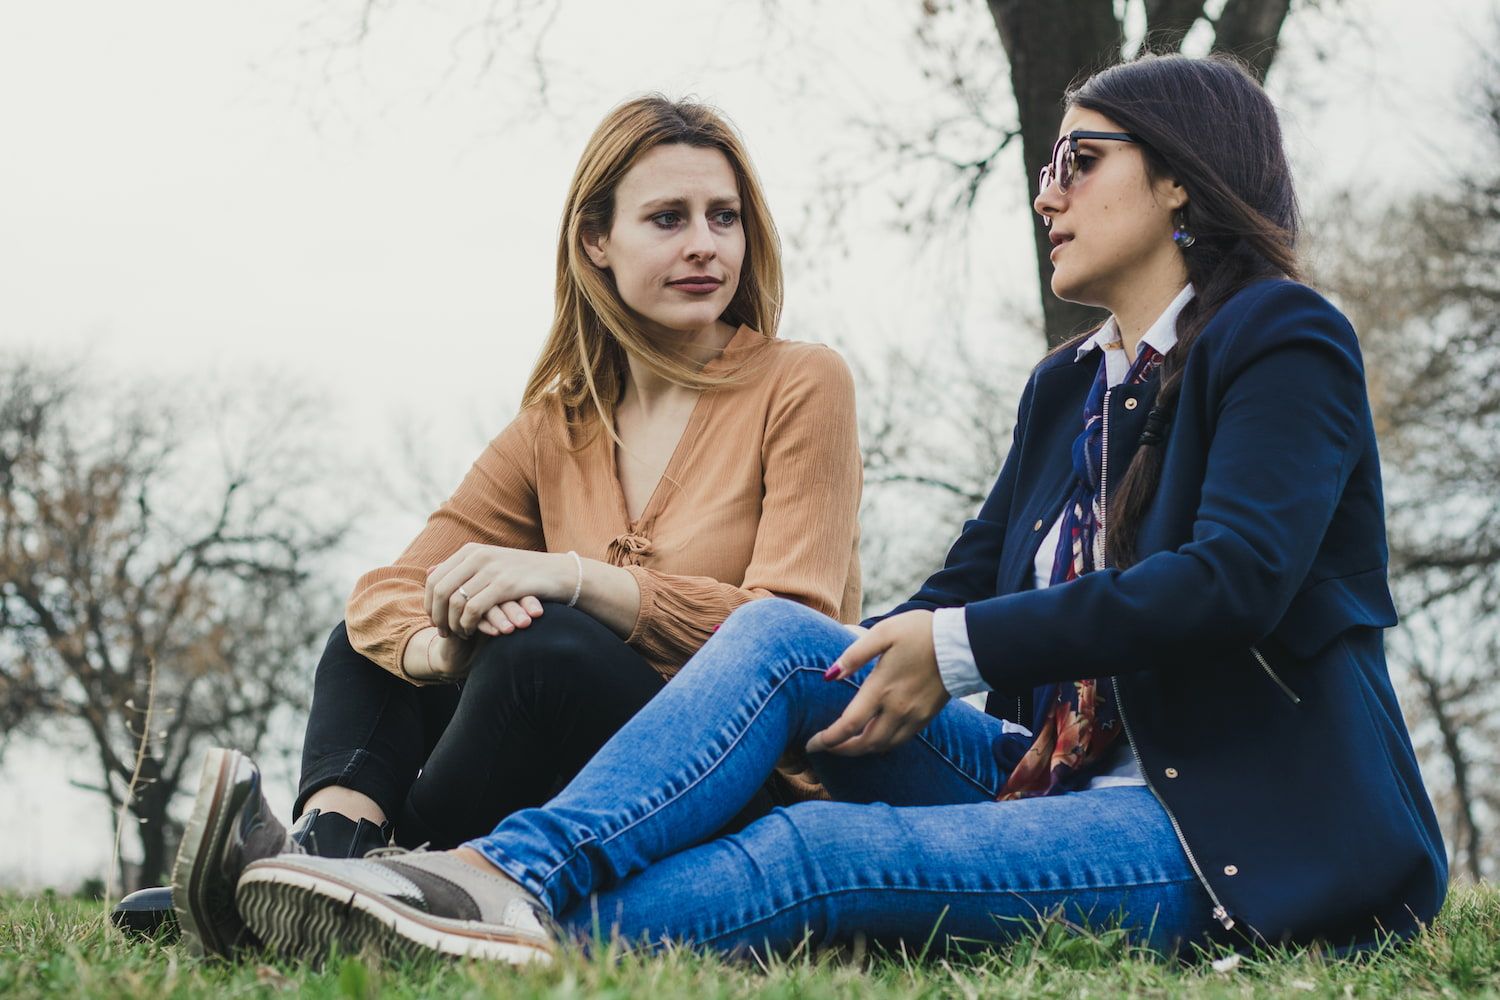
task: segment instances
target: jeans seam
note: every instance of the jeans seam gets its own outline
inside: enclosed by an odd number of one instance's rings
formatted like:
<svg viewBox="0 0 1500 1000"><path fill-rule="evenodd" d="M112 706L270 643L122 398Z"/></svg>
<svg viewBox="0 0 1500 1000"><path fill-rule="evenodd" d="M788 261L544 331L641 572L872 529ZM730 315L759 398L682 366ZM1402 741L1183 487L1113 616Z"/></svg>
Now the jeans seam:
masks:
<svg viewBox="0 0 1500 1000"><path fill-rule="evenodd" d="M992 797L998 793L999 788L993 788L972 774L963 766L919 733L915 738L925 745L951 768L981 791Z"/></svg>
<svg viewBox="0 0 1500 1000"><path fill-rule="evenodd" d="M1189 875L1184 877L1059 888L1013 889L1002 890L988 889L962 889L875 885L845 886L811 892L756 918L745 921L736 926L696 939L704 944L710 944L725 937L741 933L747 928L773 919L792 909L820 899L852 893L874 891L899 892L923 892L965 896L987 894L1015 896L1026 896L1073 891L1092 891L1164 886L1182 884L1196 884L1196 877Z"/></svg>

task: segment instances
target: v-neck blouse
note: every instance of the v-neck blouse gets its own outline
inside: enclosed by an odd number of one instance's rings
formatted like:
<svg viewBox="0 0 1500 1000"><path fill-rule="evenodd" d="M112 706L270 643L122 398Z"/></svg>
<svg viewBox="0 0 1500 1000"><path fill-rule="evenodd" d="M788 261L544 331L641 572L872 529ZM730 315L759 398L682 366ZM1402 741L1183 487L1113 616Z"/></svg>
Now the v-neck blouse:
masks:
<svg viewBox="0 0 1500 1000"><path fill-rule="evenodd" d="M484 450L465 478L394 564L364 574L347 603L347 626L354 647L387 669L404 676L400 663L409 638L429 624L423 605L425 567L440 562L466 542L580 555L624 568L635 577L641 593L640 612L627 641L666 677L676 672L736 607L758 597L785 596L846 623L859 619L858 513L862 484L852 377L844 360L827 346L770 338L742 325L705 373L738 373L736 383L701 394L661 479L635 523L629 523L610 436L600 432L575 451L569 447L561 406L549 399L524 409Z"/></svg>

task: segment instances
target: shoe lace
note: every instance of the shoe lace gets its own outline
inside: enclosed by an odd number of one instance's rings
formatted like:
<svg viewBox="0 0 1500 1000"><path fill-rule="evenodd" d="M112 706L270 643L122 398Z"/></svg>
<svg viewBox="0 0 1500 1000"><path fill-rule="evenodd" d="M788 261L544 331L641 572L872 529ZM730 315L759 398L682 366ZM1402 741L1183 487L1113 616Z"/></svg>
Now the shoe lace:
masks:
<svg viewBox="0 0 1500 1000"><path fill-rule="evenodd" d="M374 859L399 856L420 853L426 853L430 842L426 842L414 848L410 849L391 844L372 849L364 855L364 859Z"/></svg>

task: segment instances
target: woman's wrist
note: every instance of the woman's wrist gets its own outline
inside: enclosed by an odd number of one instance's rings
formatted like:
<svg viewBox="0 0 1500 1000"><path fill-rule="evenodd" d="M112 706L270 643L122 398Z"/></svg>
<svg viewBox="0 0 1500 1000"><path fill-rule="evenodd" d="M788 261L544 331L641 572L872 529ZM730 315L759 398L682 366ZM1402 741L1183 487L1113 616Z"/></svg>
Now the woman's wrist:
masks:
<svg viewBox="0 0 1500 1000"><path fill-rule="evenodd" d="M576 605L582 586L584 574L583 561L575 551L554 554L552 580L547 599L557 603Z"/></svg>
<svg viewBox="0 0 1500 1000"><path fill-rule="evenodd" d="M456 637L443 638L436 626L428 626L416 632L408 642L402 665L407 677L422 681L436 681L451 680L467 658L466 642Z"/></svg>

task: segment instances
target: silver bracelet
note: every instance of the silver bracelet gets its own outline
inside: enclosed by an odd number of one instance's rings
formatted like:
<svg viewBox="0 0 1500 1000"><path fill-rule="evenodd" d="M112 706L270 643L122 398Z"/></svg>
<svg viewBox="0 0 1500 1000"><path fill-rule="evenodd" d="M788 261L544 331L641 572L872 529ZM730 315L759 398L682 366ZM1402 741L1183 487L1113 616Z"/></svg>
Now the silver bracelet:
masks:
<svg viewBox="0 0 1500 1000"><path fill-rule="evenodd" d="M575 607L580 597L583 584L583 565L580 555L575 551L569 550L568 554L572 556L575 561L577 568L577 579L574 592L571 598L567 603L567 607Z"/></svg>

